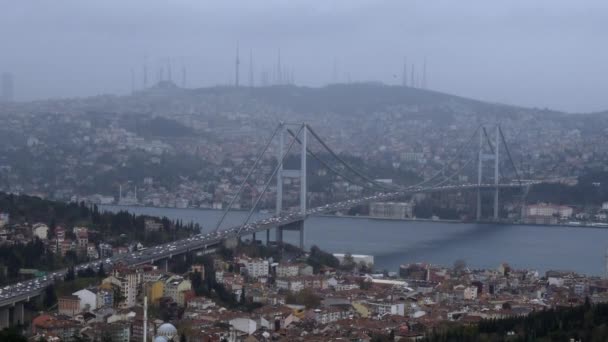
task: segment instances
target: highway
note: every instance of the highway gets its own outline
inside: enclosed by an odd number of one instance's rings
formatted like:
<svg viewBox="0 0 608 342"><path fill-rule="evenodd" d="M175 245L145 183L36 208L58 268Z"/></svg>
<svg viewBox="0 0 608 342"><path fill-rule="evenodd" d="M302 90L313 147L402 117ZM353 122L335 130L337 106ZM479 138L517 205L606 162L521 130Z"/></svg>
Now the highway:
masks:
<svg viewBox="0 0 608 342"><path fill-rule="evenodd" d="M396 192L381 193L364 197L339 202L309 209L303 214L299 212L285 212L281 215L265 218L249 223L213 232L197 234L191 237L154 246L130 253L117 255L110 258L102 259L80 264L74 267L75 272L91 268L96 272L102 262L108 272L114 264L119 263L130 265L139 265L153 262L197 250L203 250L217 246L225 239L234 238L286 225L303 220L308 216L326 214L347 209L377 201L383 201L392 200L408 194L426 192L470 190L480 188L485 189L496 188L495 184L464 184L425 188L419 187L412 187ZM3 287L0 291L0 307L11 305L19 301L27 300L43 292L44 288L56 280L63 279L68 269L62 269L51 272L44 276ZM513 188L537 184L538 182L499 184L498 188Z"/></svg>

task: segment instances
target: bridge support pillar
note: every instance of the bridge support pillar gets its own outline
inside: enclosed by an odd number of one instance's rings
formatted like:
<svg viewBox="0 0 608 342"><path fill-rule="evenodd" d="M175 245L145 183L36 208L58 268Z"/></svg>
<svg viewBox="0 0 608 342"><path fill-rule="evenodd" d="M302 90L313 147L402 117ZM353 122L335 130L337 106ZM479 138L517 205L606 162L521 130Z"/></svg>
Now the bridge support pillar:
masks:
<svg viewBox="0 0 608 342"><path fill-rule="evenodd" d="M286 225L277 227L276 230L276 239L277 243L283 243L283 234L285 230L294 231L299 231L299 248L303 249L304 247L305 236L304 225L304 220L299 220L301 221L296 221Z"/></svg>
<svg viewBox="0 0 608 342"><path fill-rule="evenodd" d="M9 316L10 318L9 307L2 307L4 308L0 308L0 329L8 328L10 325Z"/></svg>
<svg viewBox="0 0 608 342"><path fill-rule="evenodd" d="M266 232L266 245L268 246L270 239L270 229L267 229Z"/></svg>
<svg viewBox="0 0 608 342"><path fill-rule="evenodd" d="M255 231L252 235L252 241L255 246L256 243L256 235Z"/></svg>
<svg viewBox="0 0 608 342"><path fill-rule="evenodd" d="M283 242L283 229L281 226L277 226L279 227L276 227L276 235L275 240L277 244L282 244Z"/></svg>
<svg viewBox="0 0 608 342"><path fill-rule="evenodd" d="M305 230L304 232L304 222L303 220L300 228L299 231L299 248L303 250L304 250Z"/></svg>
<svg viewBox="0 0 608 342"><path fill-rule="evenodd" d="M160 262L163 264L161 264L164 271L164 272L168 272L169 270L169 262L167 261L170 261L166 258L167 259L162 259L164 260Z"/></svg>
<svg viewBox="0 0 608 342"><path fill-rule="evenodd" d="M18 302L20 303L16 303L14 308L13 315L13 319L12 324L13 326L21 324L25 323L24 322L24 307L23 302Z"/></svg>

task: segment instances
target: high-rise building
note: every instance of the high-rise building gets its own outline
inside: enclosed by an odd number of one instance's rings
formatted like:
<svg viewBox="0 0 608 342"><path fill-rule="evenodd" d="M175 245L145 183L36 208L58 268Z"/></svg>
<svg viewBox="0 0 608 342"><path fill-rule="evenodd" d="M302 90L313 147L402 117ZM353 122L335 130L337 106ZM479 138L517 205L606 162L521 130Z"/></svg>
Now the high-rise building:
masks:
<svg viewBox="0 0 608 342"><path fill-rule="evenodd" d="M6 72L1 74L1 92L0 101L5 102L10 102L14 100L14 82L13 75L10 73Z"/></svg>

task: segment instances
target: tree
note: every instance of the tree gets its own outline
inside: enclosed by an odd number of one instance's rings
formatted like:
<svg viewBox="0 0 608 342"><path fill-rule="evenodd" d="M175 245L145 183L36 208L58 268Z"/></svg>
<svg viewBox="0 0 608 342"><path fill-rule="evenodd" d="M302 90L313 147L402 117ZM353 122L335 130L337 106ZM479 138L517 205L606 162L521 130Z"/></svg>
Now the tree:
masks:
<svg viewBox="0 0 608 342"><path fill-rule="evenodd" d="M65 281L67 282L75 280L75 276L74 269L73 267L69 267L67 272L64 278Z"/></svg>
<svg viewBox="0 0 608 342"><path fill-rule="evenodd" d="M319 306L322 299L314 293L311 288L306 288L296 293L288 293L285 300L287 304L292 304L303 305L307 308L315 308Z"/></svg>
<svg viewBox="0 0 608 342"><path fill-rule="evenodd" d="M347 253L346 253L344 257L344 259L341 266L344 270L351 271L355 268L356 264L352 255L353 254Z"/></svg>
<svg viewBox="0 0 608 342"><path fill-rule="evenodd" d="M15 342L27 342L27 340L24 336L19 333L17 329L13 327L14 328L5 328L1 330L0 331L0 341Z"/></svg>
<svg viewBox="0 0 608 342"><path fill-rule="evenodd" d="M454 262L453 269L455 274L462 274L466 268L467 264L466 263L463 259L459 259Z"/></svg>
<svg viewBox="0 0 608 342"><path fill-rule="evenodd" d="M243 287L240 294L239 304L241 305L245 305L246 301L245 288Z"/></svg>
<svg viewBox="0 0 608 342"><path fill-rule="evenodd" d="M104 278L106 277L106 273L104 268L104 264L102 263L101 262L98 270L97 275L100 278Z"/></svg>
<svg viewBox="0 0 608 342"><path fill-rule="evenodd" d="M180 342L187 342L187 339L184 333L183 332L180 336Z"/></svg>
<svg viewBox="0 0 608 342"><path fill-rule="evenodd" d="M43 304L45 308L49 308L53 306L57 303L57 297L55 291L54 285L52 284L45 288L45 293L44 297Z"/></svg>

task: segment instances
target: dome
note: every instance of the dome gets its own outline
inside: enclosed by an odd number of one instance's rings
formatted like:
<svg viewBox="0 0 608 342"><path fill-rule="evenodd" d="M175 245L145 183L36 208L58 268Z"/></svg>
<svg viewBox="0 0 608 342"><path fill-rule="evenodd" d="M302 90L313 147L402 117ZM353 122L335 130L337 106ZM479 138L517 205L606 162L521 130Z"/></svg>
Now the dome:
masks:
<svg viewBox="0 0 608 342"><path fill-rule="evenodd" d="M157 336L154 340L154 342L168 342L167 338L163 336Z"/></svg>
<svg viewBox="0 0 608 342"><path fill-rule="evenodd" d="M177 335L177 330L172 324L168 323L164 323L158 328L157 332L157 336L160 337L164 337L168 340L170 340Z"/></svg>

